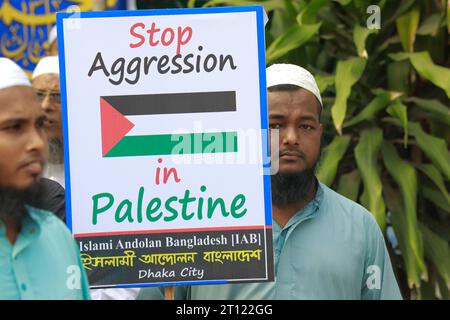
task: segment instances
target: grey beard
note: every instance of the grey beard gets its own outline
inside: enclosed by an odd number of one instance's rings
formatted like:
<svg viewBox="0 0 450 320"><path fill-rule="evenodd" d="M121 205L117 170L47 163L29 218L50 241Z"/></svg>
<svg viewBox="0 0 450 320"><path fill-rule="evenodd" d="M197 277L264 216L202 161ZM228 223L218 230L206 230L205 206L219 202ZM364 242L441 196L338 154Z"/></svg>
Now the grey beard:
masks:
<svg viewBox="0 0 450 320"><path fill-rule="evenodd" d="M24 216L26 212L25 204L34 203L39 196L40 189L37 184L25 190L18 189L11 187L0 187L0 220L4 222L12 223L20 225Z"/></svg>
<svg viewBox="0 0 450 320"><path fill-rule="evenodd" d="M49 142L49 163L56 164L60 164L64 162L64 151L63 144L60 139L56 138L54 139L50 139Z"/></svg>
<svg viewBox="0 0 450 320"><path fill-rule="evenodd" d="M307 200L308 194L315 181L315 165L314 167L297 173L282 173L278 172L276 175L272 175L271 179L272 203L278 206L282 206Z"/></svg>

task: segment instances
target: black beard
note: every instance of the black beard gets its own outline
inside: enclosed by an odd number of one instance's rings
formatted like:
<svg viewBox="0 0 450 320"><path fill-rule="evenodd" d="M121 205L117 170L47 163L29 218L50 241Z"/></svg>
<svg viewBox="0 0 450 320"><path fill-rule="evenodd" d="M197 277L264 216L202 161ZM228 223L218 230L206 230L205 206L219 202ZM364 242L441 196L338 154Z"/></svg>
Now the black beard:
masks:
<svg viewBox="0 0 450 320"><path fill-rule="evenodd" d="M24 190L11 187L0 187L0 220L6 223L12 223L18 225L20 225L25 215L26 211L25 204L32 204L36 202L40 195L40 189L37 184L29 188Z"/></svg>
<svg viewBox="0 0 450 320"><path fill-rule="evenodd" d="M283 173L279 172L275 175L271 175L271 181L272 203L277 206L283 206L296 203L307 200L308 193L315 182L315 164L314 167L305 170L301 172L293 173Z"/></svg>

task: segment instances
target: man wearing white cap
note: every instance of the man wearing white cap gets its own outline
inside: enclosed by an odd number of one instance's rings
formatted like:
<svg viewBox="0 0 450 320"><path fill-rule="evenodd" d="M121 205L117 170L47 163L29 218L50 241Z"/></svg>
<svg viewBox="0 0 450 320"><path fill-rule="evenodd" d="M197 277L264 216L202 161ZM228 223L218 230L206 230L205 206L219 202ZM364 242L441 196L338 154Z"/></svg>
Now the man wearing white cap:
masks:
<svg viewBox="0 0 450 320"><path fill-rule="evenodd" d="M276 64L267 68L267 78L269 117L269 125L271 132L278 130L279 138L278 145L272 145L271 164L277 163L278 172L271 177L275 282L221 285L181 287L175 288L175 297L182 299L238 299L242 300L285 299L401 299L401 295L395 278L383 236L373 216L362 206L338 194L318 181L315 175L315 168L320 155L322 131L321 116L323 106L319 90L313 76L306 69L290 64ZM163 297L162 290L142 289L139 299L155 299Z"/></svg>
<svg viewBox="0 0 450 320"><path fill-rule="evenodd" d="M24 72L12 61L6 58L0 58L0 299L89 299L88 285L77 245L63 222L50 212L38 209L29 205L35 195L33 193L42 173L47 152L47 143L44 129L45 115L40 107L35 93Z"/></svg>
<svg viewBox="0 0 450 320"><path fill-rule="evenodd" d="M32 77L32 84L35 89L43 110L47 116L45 124L48 138L49 148L49 159L47 167L43 175L57 182L65 187L64 162L64 156L62 130L62 121L60 91L59 64L57 55L41 58L34 71ZM95 289L91 290L91 295L93 300L131 300L135 298L139 290L138 288L123 288L115 289Z"/></svg>
<svg viewBox="0 0 450 320"><path fill-rule="evenodd" d="M46 122L45 124L48 138L49 148L49 154L48 165L43 175L55 181L65 187L63 150L61 105L60 92L59 66L58 57L53 56L42 58L37 65L32 76L32 85L35 89L42 108L46 115Z"/></svg>

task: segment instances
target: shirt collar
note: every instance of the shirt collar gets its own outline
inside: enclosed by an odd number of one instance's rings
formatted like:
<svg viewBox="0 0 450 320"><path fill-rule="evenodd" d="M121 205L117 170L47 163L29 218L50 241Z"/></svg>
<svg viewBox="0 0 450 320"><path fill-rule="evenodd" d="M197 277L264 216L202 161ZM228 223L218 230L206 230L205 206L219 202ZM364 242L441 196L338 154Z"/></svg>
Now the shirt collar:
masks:
<svg viewBox="0 0 450 320"><path fill-rule="evenodd" d="M36 231L38 233L39 233L44 220L46 216L45 214L42 214L42 211L33 207L26 205L25 204L26 211L24 215L22 220L22 224L20 233L25 233L32 234ZM1 231L5 231L5 227L4 223L0 220L0 227Z"/></svg>
<svg viewBox="0 0 450 320"><path fill-rule="evenodd" d="M286 229L303 221L312 218L316 216L323 201L324 193L323 187L320 182L316 180L317 184L317 188L316 193L313 199L303 208L295 213L287 223L283 229Z"/></svg>
<svg viewBox="0 0 450 320"><path fill-rule="evenodd" d="M12 246L12 253L13 257L17 256L22 251L35 241L40 235L41 231L41 226L46 215L40 215L40 210L26 205L26 212L22 220L22 225L19 234L18 234L15 242ZM6 238L6 229L4 223L0 223L0 237Z"/></svg>
<svg viewBox="0 0 450 320"><path fill-rule="evenodd" d="M302 209L298 211L294 214L283 228L278 225L275 220L273 220L274 244L275 269L276 271L278 267L279 257L283 249L285 243L292 233L300 223L304 221L315 217L319 211L319 209L323 201L324 195L324 189L320 182L318 182L316 178L317 188L316 193L313 199Z"/></svg>

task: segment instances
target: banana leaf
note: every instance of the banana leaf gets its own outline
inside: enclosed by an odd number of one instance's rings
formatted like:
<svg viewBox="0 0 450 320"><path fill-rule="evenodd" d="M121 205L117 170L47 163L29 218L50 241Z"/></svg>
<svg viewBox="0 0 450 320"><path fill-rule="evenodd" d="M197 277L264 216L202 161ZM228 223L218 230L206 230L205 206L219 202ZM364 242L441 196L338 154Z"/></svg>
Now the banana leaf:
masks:
<svg viewBox="0 0 450 320"><path fill-rule="evenodd" d="M386 215L385 204L382 195L382 185L377 165L377 161L380 148L383 140L381 128L373 128L362 131L360 139L354 150L355 159L363 181L364 189L364 193L361 199L363 205L373 214L381 229L384 230L386 225Z"/></svg>
<svg viewBox="0 0 450 320"><path fill-rule="evenodd" d="M280 37L275 40L267 49L266 54L267 60L267 64L271 64L275 60L280 57L286 54L290 51L301 46L310 40L313 36L317 35L318 31L320 27L321 23L310 25L301 25L296 24L292 26Z"/></svg>
<svg viewBox="0 0 450 320"><path fill-rule="evenodd" d="M440 88L444 90L450 99L450 69L445 67L434 64L428 52L422 51L423 52L409 53L401 53L389 54L389 56L396 61L403 61L401 60L409 59L411 63L416 70L421 76L430 81L435 85Z"/></svg>
<svg viewBox="0 0 450 320"><path fill-rule="evenodd" d="M403 127L404 133L404 138L403 136L404 144L404 148L408 147L407 146L408 140L408 124L407 107L401 103L400 102L396 102L396 103L390 105L386 110L389 114L397 118L401 121Z"/></svg>
<svg viewBox="0 0 450 320"><path fill-rule="evenodd" d="M417 208L417 192L418 186L417 179L417 175L414 167L400 158L394 146L386 142L384 142L382 146L382 150L384 165L391 176L399 187L402 198L403 231L406 235L408 243L415 258L421 270L425 269L425 264L423 258L423 244L421 236L418 231Z"/></svg>
<svg viewBox="0 0 450 320"><path fill-rule="evenodd" d="M342 133L342 124L346 115L347 107L347 100L353 86L360 78L365 68L367 60L359 57L353 57L343 61L339 61L337 65L335 78L336 96L335 102L332 107L331 110L333 121L336 129L341 136Z"/></svg>
<svg viewBox="0 0 450 320"><path fill-rule="evenodd" d="M366 40L369 35L378 31L377 29L369 29L365 27L363 27L358 24L356 24L353 30L353 40L356 47L358 56L363 58L367 58L368 56L367 49L366 51L365 44Z"/></svg>
<svg viewBox="0 0 450 320"><path fill-rule="evenodd" d="M433 262L433 263L440 275L444 280L449 291L450 287L450 248L448 242L441 238L433 232L423 224L419 224L420 230L422 232L424 241L425 253L426 258Z"/></svg>
<svg viewBox="0 0 450 320"><path fill-rule="evenodd" d="M317 172L317 176L320 181L330 187L335 178L339 163L344 155L349 145L350 140L351 136L347 135L341 136L336 136L333 140L328 146L324 148L321 163Z"/></svg>
<svg viewBox="0 0 450 320"><path fill-rule="evenodd" d="M405 52L414 52L413 48L416 35L416 31L419 23L420 16L419 5L414 5L409 11L403 14L396 19L396 25L398 33L400 37L403 48Z"/></svg>
<svg viewBox="0 0 450 320"><path fill-rule="evenodd" d="M408 288L420 288L422 279L427 279L427 272L424 260L417 257L410 245L411 238L408 232L408 223L406 217L405 211L403 207L400 193L396 190L390 187L388 183L384 184L386 202L391 214L391 222L398 241L405 266L407 277Z"/></svg>
<svg viewBox="0 0 450 320"><path fill-rule="evenodd" d="M358 170L356 169L348 173L341 175L337 189L338 193L354 201L357 201L359 188L360 186L361 178Z"/></svg>

